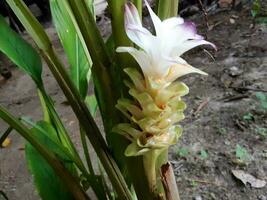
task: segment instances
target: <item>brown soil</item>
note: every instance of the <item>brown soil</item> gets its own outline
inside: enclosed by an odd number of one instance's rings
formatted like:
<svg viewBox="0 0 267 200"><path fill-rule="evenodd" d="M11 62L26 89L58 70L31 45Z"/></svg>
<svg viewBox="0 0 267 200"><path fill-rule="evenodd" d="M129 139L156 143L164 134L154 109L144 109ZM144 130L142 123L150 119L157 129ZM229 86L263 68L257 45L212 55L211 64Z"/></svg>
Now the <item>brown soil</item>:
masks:
<svg viewBox="0 0 267 200"><path fill-rule="evenodd" d="M217 52L211 52L215 60L213 60L205 50L201 48L192 51L185 56L189 63L209 73L208 77L190 75L183 80L191 88L190 93L185 99L188 105L186 113L187 118L183 121L184 133L179 143L171 148L170 158L173 164L182 200L200 199L207 200L211 199L218 200L267 200L267 185L259 190L248 185L244 185L232 176L231 170L240 169L262 180L267 181L267 135L260 134L260 130L267 130L267 112L261 105L255 94L260 91L267 95L267 26L263 24L254 24L248 7L239 11L228 11L220 12L209 17L209 24L214 27L207 32L208 40L216 44L218 48ZM0 190L6 193L10 200L34 200L39 199L32 182L32 178L28 172L24 157L24 141L15 131L10 136L12 144L5 148L0 150ZM28 116L36 120L41 119L40 106L36 93L36 89L30 78L17 69L12 68L13 77L6 81L0 80L0 104L4 106L17 116ZM72 134L72 139L80 146L76 120L69 107L64 104L65 98L44 63L44 78L47 89L54 100L63 120ZM47 30L53 41L59 53L63 56L63 51L59 44L56 34L53 28L49 26ZM236 148L237 144L246 149L247 155L244 161L236 159ZM193 19L197 24L200 31L205 34L206 30L206 23L203 17L194 17ZM104 35L109 32L109 22L104 19L99 22ZM8 126L0 119L0 132L4 131Z"/></svg>
<svg viewBox="0 0 267 200"><path fill-rule="evenodd" d="M249 185L245 186L233 177L231 170L236 169L241 169L263 180L267 180L267 159L266 155L267 145L267 138L259 135L259 128L267 128L267 113L260 105L259 101L254 95L260 91L267 95L267 26L262 24L253 25L253 20L249 8L241 11L225 11L209 17L210 26L217 24L207 35L208 39L216 44L218 50L214 55L215 62L203 50L189 53L186 57L193 66L197 66L209 73L209 77L191 76L184 80L189 86L191 90L190 94L185 98L188 103L187 118L184 122L184 133L179 144L173 147L171 157L173 161L179 189L180 189L181 199L185 200L202 198L203 199L238 200L258 200L267 199L267 187L260 189L253 188ZM236 148L238 144L247 150L249 156L243 164L236 161ZM204 18L195 20L204 34L206 29ZM251 119L246 119L247 114L251 112Z"/></svg>

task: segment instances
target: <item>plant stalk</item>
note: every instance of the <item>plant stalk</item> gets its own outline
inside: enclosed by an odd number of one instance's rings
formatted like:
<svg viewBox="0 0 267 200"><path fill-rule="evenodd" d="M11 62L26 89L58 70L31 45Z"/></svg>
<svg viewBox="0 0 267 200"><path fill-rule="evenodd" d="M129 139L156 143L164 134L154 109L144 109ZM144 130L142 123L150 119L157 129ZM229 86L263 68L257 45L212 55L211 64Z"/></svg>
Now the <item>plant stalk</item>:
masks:
<svg viewBox="0 0 267 200"><path fill-rule="evenodd" d="M72 158L73 158L77 166L86 177L89 178L90 175L89 174L82 160L69 135L55 109L53 103L51 99L47 94L43 86L41 86L38 91L40 95L41 99L41 102L43 99L45 105L43 106L46 106L46 109L45 109L50 119L50 123L55 126L54 127L58 133L59 140L60 140L63 145L64 146L69 150L70 150Z"/></svg>
<svg viewBox="0 0 267 200"><path fill-rule="evenodd" d="M63 65L60 61L56 54L48 37L37 20L35 18L30 12L26 5L20 0L6 0L12 9L21 21L26 29L33 38L40 49L41 53L62 90L76 115L79 120L81 125L95 150L107 173L120 199L131 199L131 194L116 163L113 159L107 146L105 141L93 119L87 107L81 97L77 89L70 78ZM105 53L102 48L101 41L97 41L97 37L95 43L98 46L90 48L92 53L92 58L94 57L97 63L106 62L109 60L101 60L101 54L106 59ZM91 31L91 29L95 32L94 27L89 26ZM79 3L84 2L80 0L74 2ZM94 20L92 15L92 18L93 22L95 24ZM92 41L95 38L92 36ZM87 22L85 25L88 26ZM76 9L78 8L74 6ZM85 9L85 5L83 8Z"/></svg>
<svg viewBox="0 0 267 200"><path fill-rule="evenodd" d="M94 16L93 15L87 7L85 0L68 0L70 7L71 8L75 18L88 49L92 59L93 63L98 66L100 64L106 67L110 67L112 63L106 48L105 44L97 27Z"/></svg>
<svg viewBox="0 0 267 200"><path fill-rule="evenodd" d="M170 15L169 17L176 17L178 14L179 4L179 0L171 0Z"/></svg>
<svg viewBox="0 0 267 200"><path fill-rule="evenodd" d="M177 182L176 184L175 176L171 165L169 162L161 166L161 178L163 185L165 191L166 197L167 200L180 200L179 192L177 186Z"/></svg>
<svg viewBox="0 0 267 200"><path fill-rule="evenodd" d="M81 141L83 148L83 150L85 158L89 171L91 175L95 176L95 174L92 164L91 159L89 154L89 150L86 139L86 134L84 130L80 127L80 133Z"/></svg>
<svg viewBox="0 0 267 200"><path fill-rule="evenodd" d="M158 0L157 3L157 14L161 20L163 20L169 17L170 16L170 12L172 4L172 0Z"/></svg>
<svg viewBox="0 0 267 200"><path fill-rule="evenodd" d="M108 0L109 10L111 14L112 18L111 25L112 23L112 35L114 39L115 47L115 49L120 46L133 46L133 44L129 39L125 31L124 16L125 10L124 12L124 7L127 2L127 0ZM125 74L123 71L123 69L129 66L136 67L138 67L135 60L129 55L127 54L116 54L117 61L119 65L119 73L123 80L123 78ZM134 0L136 5L137 5L139 13L142 13L142 9L140 11L140 4L142 8L142 3L141 0ZM126 92L122 90L121 92L125 94ZM113 76L114 80L118 78ZM121 80L121 87L123 85Z"/></svg>
<svg viewBox="0 0 267 200"><path fill-rule="evenodd" d="M157 193L157 182L156 167L156 163L158 154L157 150L151 150L150 152L146 153L143 157L143 159L144 167L146 175L149 185L149 187L151 194L155 194L153 195L154 197Z"/></svg>
<svg viewBox="0 0 267 200"><path fill-rule="evenodd" d="M112 32L116 47L121 46L132 46L132 44L130 40L128 38L125 31L124 22L124 7L127 1L125 0L108 0L109 9L112 16ZM136 3L140 0L135 0L135 4Z"/></svg>
<svg viewBox="0 0 267 200"><path fill-rule="evenodd" d="M156 8L157 10L157 14L160 18L162 20L172 17L176 17L178 13L179 1L180 0L167 0L169 1L163 0L157 0L157 4Z"/></svg>
<svg viewBox="0 0 267 200"><path fill-rule="evenodd" d="M87 107L81 98L75 86L74 86L67 73L64 69L62 63L58 59L53 49L48 52L43 52L43 56L51 70L53 74L58 81L58 82L74 111L82 126L85 131L86 135L89 139L97 154L111 180L111 182L121 199L130 199L131 196L127 186L116 163L113 159L103 137L91 115Z"/></svg>
<svg viewBox="0 0 267 200"><path fill-rule="evenodd" d="M122 72L115 63L112 63L111 58L107 54L107 50L103 42L92 15L89 10L84 9L84 0L69 0L71 6L73 10L74 15L79 26L84 39L90 53L92 57L93 64L92 69L92 73L95 87L95 91L103 122L106 134L107 142L111 147L114 154L118 163L122 165L125 159L124 150L128 143L125 138L118 134L112 133L111 131L115 124L118 124L120 121L120 116L118 111L115 107L117 100L121 95L121 91L119 89L122 85L120 75ZM115 91L114 88L119 88ZM93 55L97 54L97 56Z"/></svg>
<svg viewBox="0 0 267 200"><path fill-rule="evenodd" d="M167 162L168 158L168 150L166 149L154 149L144 155L143 156L143 161L145 173L145 175L147 179L149 187L150 195L151 196L153 200L160 200L165 199L165 192L162 184L160 174L161 166Z"/></svg>

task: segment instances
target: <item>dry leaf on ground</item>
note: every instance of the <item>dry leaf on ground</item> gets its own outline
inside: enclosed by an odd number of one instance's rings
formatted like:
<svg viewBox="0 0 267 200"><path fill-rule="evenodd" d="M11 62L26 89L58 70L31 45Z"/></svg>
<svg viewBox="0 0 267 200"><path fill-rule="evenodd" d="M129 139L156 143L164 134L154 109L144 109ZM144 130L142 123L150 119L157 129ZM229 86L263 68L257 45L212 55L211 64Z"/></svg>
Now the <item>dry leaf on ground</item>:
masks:
<svg viewBox="0 0 267 200"><path fill-rule="evenodd" d="M244 184L246 185L248 183L254 188L262 188L266 185L266 181L262 180L256 178L250 174L247 173L242 170L232 170L232 174Z"/></svg>
<svg viewBox="0 0 267 200"><path fill-rule="evenodd" d="M5 148L10 145L11 141L9 138L7 138L2 142L4 143L0 144L1 147L4 148Z"/></svg>

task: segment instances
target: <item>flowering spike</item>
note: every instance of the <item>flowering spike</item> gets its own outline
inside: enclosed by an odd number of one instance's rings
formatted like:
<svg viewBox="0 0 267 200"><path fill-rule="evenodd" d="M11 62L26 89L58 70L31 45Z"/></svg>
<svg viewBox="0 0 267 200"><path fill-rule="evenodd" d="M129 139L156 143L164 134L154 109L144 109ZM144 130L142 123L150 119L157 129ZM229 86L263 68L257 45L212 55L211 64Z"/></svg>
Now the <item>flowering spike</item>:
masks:
<svg viewBox="0 0 267 200"><path fill-rule="evenodd" d="M116 107L132 122L131 124L123 123L114 127L113 131L123 135L131 141L131 143L125 151L125 156L136 156L143 155L154 149L164 149L171 145L176 143L182 132L181 126L173 125L185 118L183 112L186 107L185 103L180 98L188 93L188 88L183 82L174 82L165 87L161 87L156 83L152 81L147 82L140 72L131 68L127 68L125 70L132 82L127 84L130 87L129 94L133 97L134 101L126 99L119 99Z"/></svg>
<svg viewBox="0 0 267 200"><path fill-rule="evenodd" d="M151 34L147 29L143 27L136 8L130 3L126 4L125 9L125 28L128 36L140 49L129 47L118 47L116 52L127 52L132 55L141 67L142 73L133 68L128 68L124 70L131 79L124 82L129 88L129 93L134 100L120 99L116 107L131 121L128 123L120 124L114 127L114 131L123 135L131 141L125 152L125 156L131 156L150 155L149 152L166 149L177 142L182 132L182 128L177 123L184 119L183 111L186 109L186 105L181 98L189 92L189 88L183 83L175 80L178 78L190 73L198 73L206 76L206 73L190 65L183 59L180 56L187 51L199 45L210 45L215 48L213 44L204 40L202 36L198 35L195 24L191 22L185 22L181 17L175 17L161 21L145 0L156 31L156 35Z"/></svg>

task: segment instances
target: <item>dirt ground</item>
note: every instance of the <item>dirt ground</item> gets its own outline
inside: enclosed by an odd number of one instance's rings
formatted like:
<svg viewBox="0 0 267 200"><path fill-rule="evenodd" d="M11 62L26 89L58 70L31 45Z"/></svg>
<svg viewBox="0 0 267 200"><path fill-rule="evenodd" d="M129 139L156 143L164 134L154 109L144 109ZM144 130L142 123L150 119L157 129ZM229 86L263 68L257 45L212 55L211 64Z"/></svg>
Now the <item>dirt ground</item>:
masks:
<svg viewBox="0 0 267 200"><path fill-rule="evenodd" d="M267 181L267 110L264 106L263 97L267 95L267 25L254 23L249 6L239 10L225 10L209 16L210 30L207 31L206 23L203 16L193 16L192 20L197 24L200 32L207 36L208 40L216 44L219 51L215 52L199 48L185 55L186 60L192 65L200 68L210 75L206 77L191 74L182 80L190 86L190 93L185 99L188 105L186 113L187 118L183 121L184 133L179 143L171 148L170 159L174 167L181 198L183 200L267 200L267 186L256 188L249 184L245 185L233 176L232 171L238 169L263 181ZM39 199L32 182L32 178L28 172L24 157L24 141L15 131L10 134L11 144L6 148L0 150L0 190L6 193L10 200L35 200ZM36 120L41 119L40 107L34 84L28 77L16 68L12 68L13 77L6 81L0 79L0 104L4 106L17 116L27 116ZM80 147L76 120L69 107L64 104L65 98L44 63L44 78L47 90L54 100L63 120L72 134L73 141ZM53 41L59 54L63 56L63 52L52 26L48 24L46 29ZM103 35L107 35L109 31L109 22L102 17L100 24ZM4 131L8 126L0 119L0 132Z"/></svg>

